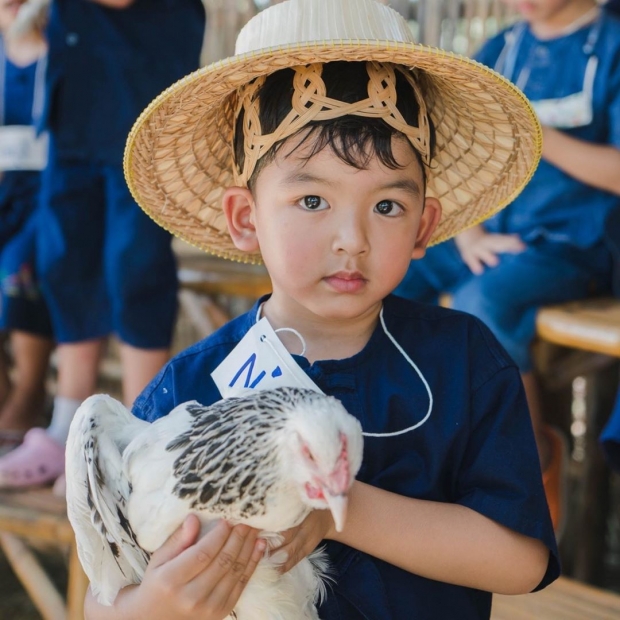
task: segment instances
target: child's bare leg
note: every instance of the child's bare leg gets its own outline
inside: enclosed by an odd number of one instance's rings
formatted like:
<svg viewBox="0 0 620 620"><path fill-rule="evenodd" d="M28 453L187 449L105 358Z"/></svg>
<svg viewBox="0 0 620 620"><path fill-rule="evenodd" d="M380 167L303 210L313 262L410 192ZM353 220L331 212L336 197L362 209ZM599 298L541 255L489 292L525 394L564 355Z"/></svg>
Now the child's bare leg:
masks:
<svg viewBox="0 0 620 620"><path fill-rule="evenodd" d="M50 355L55 345L51 339L20 331L13 331L10 336L11 346L14 362L14 375L12 389L0 412L0 430L27 430L37 423L44 409L46 392L45 387Z"/></svg>
<svg viewBox="0 0 620 620"><path fill-rule="evenodd" d="M57 393L62 396L79 400L83 400L94 393L96 389L99 365L105 342L105 339L96 339L82 342L62 344L58 345L57 353L58 359L58 384Z"/></svg>
<svg viewBox="0 0 620 620"><path fill-rule="evenodd" d="M122 384L124 401L127 406L131 406L137 397L159 371L168 360L170 351L167 349L143 349L134 347L124 343L120 347L120 353L123 371L123 375Z"/></svg>
<svg viewBox="0 0 620 620"><path fill-rule="evenodd" d="M73 416L81 402L95 391L100 357L103 349L104 339L99 339L76 343L58 345L58 384L50 426L46 430L33 428L25 435L23 443L0 459L0 486L4 488L21 488L49 483L59 478L64 472L64 448Z"/></svg>
<svg viewBox="0 0 620 620"><path fill-rule="evenodd" d="M535 374L532 372L528 372L521 375L525 391L533 428L542 470L545 471L550 461L550 448L548 436L545 431L545 424L543 417L540 390Z"/></svg>
<svg viewBox="0 0 620 620"><path fill-rule="evenodd" d="M72 418L82 401L96 392L98 372L105 339L95 339L76 343L67 343L59 345L57 350L58 362L58 374L57 395L54 400L54 408L52 414L52 420L48 432L53 438L64 445Z"/></svg>

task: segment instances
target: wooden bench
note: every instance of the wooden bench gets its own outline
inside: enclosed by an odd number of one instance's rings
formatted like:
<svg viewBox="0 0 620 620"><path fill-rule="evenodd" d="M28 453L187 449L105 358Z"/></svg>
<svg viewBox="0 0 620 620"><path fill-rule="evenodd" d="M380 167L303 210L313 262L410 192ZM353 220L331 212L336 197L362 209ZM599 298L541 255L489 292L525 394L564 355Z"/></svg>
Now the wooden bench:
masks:
<svg viewBox="0 0 620 620"><path fill-rule="evenodd" d="M562 546L562 555L565 568L570 575L586 582L600 583L605 547L606 519L609 507L610 472L599 444L599 437L612 409L617 392L620 363L620 299L608 298L593 298L545 308L537 314L537 331L544 348L536 357L541 374L551 388L545 400L545 409L567 432L571 422L570 386L574 378L581 376L586 379L586 430L583 438L584 456L580 472L575 481L574 508L568 514L567 525ZM564 398L561 389L564 385L565 391Z"/></svg>
<svg viewBox="0 0 620 620"><path fill-rule="evenodd" d="M549 342L563 346L616 357L620 359L620 299L608 298L595 298L544 308L537 314L537 331L539 336Z"/></svg>
<svg viewBox="0 0 620 620"><path fill-rule="evenodd" d="M180 268L178 272L181 290L179 296L181 308L196 330L199 339L207 336L234 316L243 312L258 298L271 292L271 282L264 267L237 263L201 254L186 253L179 255Z"/></svg>
<svg viewBox="0 0 620 620"><path fill-rule="evenodd" d="M82 620L84 598L88 586L88 582L79 562L77 555L74 535L66 515L66 503L64 499L53 494L51 489L37 489L24 492L0 492L0 544L8 561L44 620ZM59 592L32 549L30 545L56 548L66 555L68 565L68 584L66 597Z"/></svg>
<svg viewBox="0 0 620 620"><path fill-rule="evenodd" d="M562 577L545 589L537 593L518 596L512 596L494 595L493 600L493 606L491 620L615 620L620 619L620 595L588 586L573 580Z"/></svg>

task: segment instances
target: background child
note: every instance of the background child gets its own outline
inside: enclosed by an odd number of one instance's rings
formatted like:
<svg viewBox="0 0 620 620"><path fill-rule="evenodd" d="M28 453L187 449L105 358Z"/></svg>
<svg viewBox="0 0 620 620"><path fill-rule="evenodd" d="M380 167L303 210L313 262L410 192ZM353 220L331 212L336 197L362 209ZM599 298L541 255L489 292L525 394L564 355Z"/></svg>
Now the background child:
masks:
<svg viewBox="0 0 620 620"><path fill-rule="evenodd" d="M539 307L610 290L611 282L611 256L605 236L606 220L620 205L620 22L600 11L595 0L534 0L513 3L525 20L487 42L476 58L511 79L531 100L543 125L543 160L525 190L506 209L484 223L458 235L455 240L431 249L424 261L414 263L396 293L410 299L434 302L440 292L451 292L453 307L474 314L486 323L519 366L526 391L552 515L557 528L561 520L559 491L562 443L556 432L544 423L530 351L535 332L535 317Z"/></svg>
<svg viewBox="0 0 620 620"><path fill-rule="evenodd" d="M41 112L43 100L46 45L42 33L45 15L35 12L25 22L21 11L25 0L0 4L0 329L10 335L10 352L14 365L12 381L5 376L5 382L9 389L0 411L0 454L18 445L26 431L42 421L46 398L45 383L50 353L53 345L50 318L36 278L35 267L36 245L36 207L40 181L40 170L45 164L44 136L36 138L33 126Z"/></svg>
<svg viewBox="0 0 620 620"><path fill-rule="evenodd" d="M285 571L326 539L335 581L319 611L320 618L385 619L490 618L491 591L524 592L546 585L558 575L557 551L543 492L534 439L517 368L479 320L462 313L408 302L388 295L405 274L410 258L421 258L429 241L447 237L492 211L520 190L536 163L537 124L523 97L508 83L470 61L415 47L407 24L396 12L371 0L292 0L267 9L247 25L238 38L236 57L196 73L163 94L141 117L128 141L127 178L141 205L152 217L187 240L222 256L263 259L273 283L273 294L258 301L253 309L172 360L136 401L134 414L154 421L188 398L209 404L250 384L258 389L302 380L341 400L349 412L359 418L366 434L363 464L349 498L349 519L339 535L325 511L315 511L298 527L286 533L281 549ZM166 547L165 576L159 560L139 586L122 591L111 609L88 600L88 618L129 618L138 610L149 617L178 617L221 618L234 606L234 596L215 609L204 602L215 590L204 587L207 577L188 551L172 552ZM234 380L249 359L254 363L244 382ZM236 565L237 575L247 566L249 554ZM443 194L443 207L432 194ZM463 176L448 174L452 166Z"/></svg>
<svg viewBox="0 0 620 620"><path fill-rule="evenodd" d="M142 109L159 91L198 66L204 31L204 8L199 0L53 0L48 30L49 56L44 123L51 135L48 167L42 177L39 267L41 280L58 344L58 384L51 424L46 432L28 433L22 446L0 461L0 487L39 485L56 479L64 470L64 445L71 420L80 402L95 391L101 352L108 334L115 333L120 340L124 400L130 404L167 359L176 313L176 268L168 233L155 226L136 206L123 179L122 160L125 137Z"/></svg>

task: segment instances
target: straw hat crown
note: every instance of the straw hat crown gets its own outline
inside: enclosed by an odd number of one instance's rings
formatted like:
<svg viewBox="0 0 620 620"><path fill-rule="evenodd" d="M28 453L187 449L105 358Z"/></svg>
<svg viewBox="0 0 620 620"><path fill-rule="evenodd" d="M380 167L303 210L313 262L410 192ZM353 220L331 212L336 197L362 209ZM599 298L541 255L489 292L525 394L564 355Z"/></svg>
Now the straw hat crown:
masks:
<svg viewBox="0 0 620 620"><path fill-rule="evenodd" d="M390 41L406 43L415 43L412 32L406 21L398 12L374 0L291 0L275 5L260 13L248 22L240 32L237 39L235 53L237 55L282 45L297 45L310 42L348 40Z"/></svg>
<svg viewBox="0 0 620 620"><path fill-rule="evenodd" d="M235 56L216 62L183 78L155 99L138 119L129 136L125 156L125 173L129 187L138 204L160 225L186 241L212 254L245 262L261 262L260 254L248 255L238 250L230 238L221 206L222 193L237 180L232 147L234 124L239 109L240 93L257 79L283 69L337 61L391 63L412 72L436 131L435 154L427 170L427 193L440 199L444 212L430 243L437 243L487 218L511 202L530 179L540 159L542 142L541 127L527 99L517 88L500 75L470 59L416 43L403 16L375 0L288 0L266 9L253 18L239 34Z"/></svg>

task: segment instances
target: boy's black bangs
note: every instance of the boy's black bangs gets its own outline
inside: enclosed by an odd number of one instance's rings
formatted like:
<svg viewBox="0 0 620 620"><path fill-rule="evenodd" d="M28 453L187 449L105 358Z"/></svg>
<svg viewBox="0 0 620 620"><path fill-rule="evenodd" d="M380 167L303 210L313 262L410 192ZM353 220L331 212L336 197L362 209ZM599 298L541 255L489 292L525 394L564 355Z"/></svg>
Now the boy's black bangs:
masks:
<svg viewBox="0 0 620 620"><path fill-rule="evenodd" d="M393 157L392 138L401 134L381 119L348 115L325 121L313 121L299 131L297 135L306 133L293 152L310 140L314 141L307 157L308 160L328 146L341 161L357 169L366 169L375 155L382 164L391 169L401 168L401 164ZM294 70L284 69L269 75L259 93L261 131L263 135L273 133L292 109ZM347 103L353 103L368 98L368 75L365 62L354 62L338 61L324 64L322 74L328 97ZM417 127L419 107L411 87L403 75L396 70L397 107L407 123ZM236 124L234 151L237 164L242 167L245 157L243 138L243 110ZM253 186L261 169L273 160L279 149L287 140L278 143L259 161L248 182L249 188ZM434 148L435 138L434 128L429 118L431 146L431 154ZM425 168L419 153L411 147L425 176Z"/></svg>

